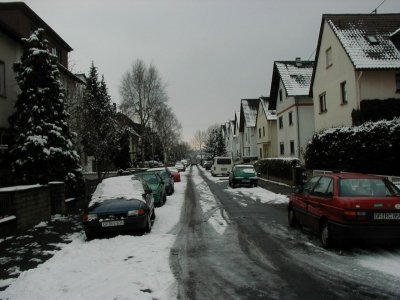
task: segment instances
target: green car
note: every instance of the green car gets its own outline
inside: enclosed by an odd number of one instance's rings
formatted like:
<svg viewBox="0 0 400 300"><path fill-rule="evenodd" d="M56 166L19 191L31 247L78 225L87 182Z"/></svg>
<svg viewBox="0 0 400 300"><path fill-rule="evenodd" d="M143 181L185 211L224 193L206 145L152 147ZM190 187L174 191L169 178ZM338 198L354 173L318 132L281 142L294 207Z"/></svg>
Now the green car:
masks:
<svg viewBox="0 0 400 300"><path fill-rule="evenodd" d="M148 185L151 189L153 193L154 202L155 206L159 207L163 206L166 201L166 195L165 184L158 172L152 171L145 171L147 172L136 173L133 175L139 177L146 181Z"/></svg>
<svg viewBox="0 0 400 300"><path fill-rule="evenodd" d="M253 166L251 165L235 165L229 175L229 187L230 185L233 189L234 188L238 185L245 185L257 187L258 183L258 179L257 174Z"/></svg>

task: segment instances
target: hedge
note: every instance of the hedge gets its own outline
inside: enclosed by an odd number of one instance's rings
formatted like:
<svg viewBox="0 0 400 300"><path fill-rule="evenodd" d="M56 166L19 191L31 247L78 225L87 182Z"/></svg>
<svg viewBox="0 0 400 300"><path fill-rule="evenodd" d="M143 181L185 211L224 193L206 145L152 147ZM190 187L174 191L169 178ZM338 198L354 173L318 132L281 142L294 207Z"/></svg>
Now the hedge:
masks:
<svg viewBox="0 0 400 300"><path fill-rule="evenodd" d="M292 180L292 167L299 164L301 162L296 158L267 158L259 160L255 163L255 167L257 172L261 173L262 177L267 177L271 176L287 180Z"/></svg>
<svg viewBox="0 0 400 300"><path fill-rule="evenodd" d="M400 119L398 118L390 121L368 122L356 127L345 127L328 129L315 134L307 146L305 154L305 163L307 169L335 170L392 175L400 175Z"/></svg>
<svg viewBox="0 0 400 300"><path fill-rule="evenodd" d="M375 122L383 119L387 120L391 120L397 117L400 117L400 99L392 98L383 100L379 99L375 99L363 100L360 103L360 110L353 110L352 117L353 125L361 125L362 123L370 121Z"/></svg>

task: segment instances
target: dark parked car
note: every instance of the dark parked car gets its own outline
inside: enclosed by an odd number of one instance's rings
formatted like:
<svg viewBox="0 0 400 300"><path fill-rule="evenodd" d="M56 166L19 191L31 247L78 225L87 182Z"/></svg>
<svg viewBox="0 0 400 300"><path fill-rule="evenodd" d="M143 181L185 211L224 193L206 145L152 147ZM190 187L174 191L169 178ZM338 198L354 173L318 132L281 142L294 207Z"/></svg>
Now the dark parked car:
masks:
<svg viewBox="0 0 400 300"><path fill-rule="evenodd" d="M330 173L312 177L303 187L299 187L290 197L288 208L288 221L290 226L294 227L303 225L309 228L320 236L321 243L325 247L350 241L362 240L368 242L377 242L400 243L400 190L392 183L383 177L362 174L348 173Z"/></svg>
<svg viewBox="0 0 400 300"><path fill-rule="evenodd" d="M148 185L140 179L130 175L131 176L121 176L104 179L97 187L86 210L83 215L83 225L87 238L90 239L103 235L137 232L147 233L151 232L152 224L155 218L154 207L154 202L152 192Z"/></svg>
<svg viewBox="0 0 400 300"><path fill-rule="evenodd" d="M163 205L166 201L166 194L165 185L163 180L158 172L154 171L149 171L138 173L134 175L144 180L148 185L152 191L153 193L154 202L156 207L159 207Z"/></svg>
<svg viewBox="0 0 400 300"><path fill-rule="evenodd" d="M147 170L147 172L151 172L153 171L158 172L161 176L164 182L167 195L172 195L174 192L174 178L172 174L168 168L164 167L161 167L157 168L152 168Z"/></svg>
<svg viewBox="0 0 400 300"><path fill-rule="evenodd" d="M253 166L251 165L235 165L232 169L232 170L229 174L229 184L233 189L237 186L244 185L257 187L258 183L258 179L257 174Z"/></svg>

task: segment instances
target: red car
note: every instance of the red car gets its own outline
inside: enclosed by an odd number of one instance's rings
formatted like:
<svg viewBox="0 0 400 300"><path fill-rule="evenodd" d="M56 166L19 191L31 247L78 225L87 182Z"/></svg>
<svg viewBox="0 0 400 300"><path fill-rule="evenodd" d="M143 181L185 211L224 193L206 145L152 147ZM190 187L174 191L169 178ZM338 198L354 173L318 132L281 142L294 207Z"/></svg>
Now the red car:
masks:
<svg viewBox="0 0 400 300"><path fill-rule="evenodd" d="M179 172L177 168L173 167L167 167L168 169L171 173L173 177L174 181L175 182L179 182L181 181L181 177Z"/></svg>
<svg viewBox="0 0 400 300"><path fill-rule="evenodd" d="M297 188L290 198L288 209L288 222L291 227L300 227L304 225L319 235L323 246L327 247L337 244L341 244L347 241L363 240L369 242L377 242L400 243L400 190L392 183L383 177L352 173L330 173L311 178L304 186Z"/></svg>

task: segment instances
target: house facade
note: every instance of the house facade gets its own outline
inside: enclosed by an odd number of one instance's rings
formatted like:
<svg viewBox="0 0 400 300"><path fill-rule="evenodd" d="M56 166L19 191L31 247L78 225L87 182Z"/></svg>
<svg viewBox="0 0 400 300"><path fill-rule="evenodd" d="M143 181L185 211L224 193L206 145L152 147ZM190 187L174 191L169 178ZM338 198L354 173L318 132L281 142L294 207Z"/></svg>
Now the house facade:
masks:
<svg viewBox="0 0 400 300"><path fill-rule="evenodd" d="M256 122L257 145L258 151L258 159L266 158L271 157L277 157L277 125L276 127L277 120L276 111L275 109L271 109L272 107L269 97L260 97L259 106L258 106Z"/></svg>
<svg viewBox="0 0 400 300"><path fill-rule="evenodd" d="M314 102L315 130L317 131L328 128L342 126L352 126L352 110L360 108L360 102L364 100L379 99L399 98L400 86L400 61L399 42L400 14L372 14L364 15L358 14L356 15L323 15L321 23L312 81L310 89Z"/></svg>
<svg viewBox="0 0 400 300"><path fill-rule="evenodd" d="M240 109L240 120L239 131L241 134L241 148L242 160L253 160L257 159L257 144L256 123L257 113L260 99L242 99Z"/></svg>
<svg viewBox="0 0 400 300"><path fill-rule="evenodd" d="M277 149L278 157L295 157L303 161L302 154L306 147L314 132L314 115L313 100L309 95L309 91L313 68L313 61L302 61L298 58L294 61L275 61L272 77L270 95L271 107L276 108L277 124Z"/></svg>

